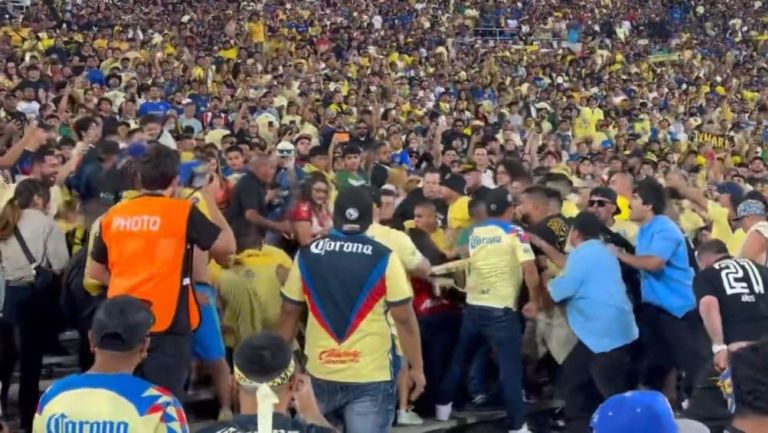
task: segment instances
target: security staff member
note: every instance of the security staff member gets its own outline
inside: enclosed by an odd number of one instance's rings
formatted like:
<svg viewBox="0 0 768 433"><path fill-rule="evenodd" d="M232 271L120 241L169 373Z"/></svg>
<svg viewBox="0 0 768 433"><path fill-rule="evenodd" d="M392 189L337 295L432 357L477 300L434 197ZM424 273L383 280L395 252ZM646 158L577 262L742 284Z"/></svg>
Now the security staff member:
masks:
<svg viewBox="0 0 768 433"><path fill-rule="evenodd" d="M179 156L174 150L154 143L138 161L137 171L142 195L115 205L104 215L99 232L94 240L90 276L108 286L107 297L127 294L149 302L157 320L151 330L152 335L148 357L136 372L139 376L164 387L177 396L182 396L191 354L191 335L200 323L200 315L192 287L191 269L193 246L209 252L215 261L224 264L235 249L234 234L215 204L212 193L205 187L202 192L211 214L211 221L190 201L172 198L178 186Z"/></svg>

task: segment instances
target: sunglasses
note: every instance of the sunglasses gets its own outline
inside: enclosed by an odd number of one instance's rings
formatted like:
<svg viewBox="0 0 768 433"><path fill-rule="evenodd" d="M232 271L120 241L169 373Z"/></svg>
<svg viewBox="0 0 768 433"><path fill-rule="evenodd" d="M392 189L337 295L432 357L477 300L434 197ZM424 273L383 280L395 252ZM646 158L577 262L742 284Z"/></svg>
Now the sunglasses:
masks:
<svg viewBox="0 0 768 433"><path fill-rule="evenodd" d="M588 202L588 206L591 207L595 207L602 208L612 203L606 200L589 200Z"/></svg>

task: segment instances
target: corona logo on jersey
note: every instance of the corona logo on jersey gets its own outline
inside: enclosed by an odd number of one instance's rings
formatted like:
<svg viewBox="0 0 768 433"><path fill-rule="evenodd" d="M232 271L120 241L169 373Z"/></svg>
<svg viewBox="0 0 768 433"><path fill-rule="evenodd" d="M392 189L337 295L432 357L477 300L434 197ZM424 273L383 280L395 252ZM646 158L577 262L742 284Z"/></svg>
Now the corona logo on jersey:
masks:
<svg viewBox="0 0 768 433"><path fill-rule="evenodd" d="M310 251L315 254L323 255L327 252L339 252L359 254L372 255L373 250L371 245L362 243L347 241L338 241L327 238L323 238L312 243L310 247Z"/></svg>
<svg viewBox="0 0 768 433"><path fill-rule="evenodd" d="M69 419L65 413L58 413L50 416L47 421L46 426L46 433L128 433L129 429L129 424L125 421L101 420L85 420L79 419L77 420Z"/></svg>

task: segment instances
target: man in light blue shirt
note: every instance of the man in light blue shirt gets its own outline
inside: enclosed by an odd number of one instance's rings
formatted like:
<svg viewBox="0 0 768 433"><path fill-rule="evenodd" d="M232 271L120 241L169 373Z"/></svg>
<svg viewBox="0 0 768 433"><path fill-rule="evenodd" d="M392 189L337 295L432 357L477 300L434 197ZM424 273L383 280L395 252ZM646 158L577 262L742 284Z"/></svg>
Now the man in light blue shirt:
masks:
<svg viewBox="0 0 768 433"><path fill-rule="evenodd" d="M647 372L657 372L653 375L644 375L645 384L658 389L677 368L685 373L685 389L689 395L699 370L708 359L702 324L695 310L696 300L692 287L694 272L690 265L687 242L681 230L671 219L664 215L666 200L664 188L655 179L647 178L638 183L630 204L630 218L640 224L635 255L620 251L615 252L620 260L640 271L642 302L640 310L640 328L645 350Z"/></svg>
<svg viewBox="0 0 768 433"><path fill-rule="evenodd" d="M619 262L600 239L603 227L595 214L585 211L580 213L573 219L570 234L570 243L576 248L568 255L562 274L549 282L548 289L553 300L565 305L568 323L579 340L562 365L562 382L567 430L574 433L588 431L590 417L605 398L634 389L635 382L630 374L632 363L630 346L638 337L638 330L626 288L623 282Z"/></svg>

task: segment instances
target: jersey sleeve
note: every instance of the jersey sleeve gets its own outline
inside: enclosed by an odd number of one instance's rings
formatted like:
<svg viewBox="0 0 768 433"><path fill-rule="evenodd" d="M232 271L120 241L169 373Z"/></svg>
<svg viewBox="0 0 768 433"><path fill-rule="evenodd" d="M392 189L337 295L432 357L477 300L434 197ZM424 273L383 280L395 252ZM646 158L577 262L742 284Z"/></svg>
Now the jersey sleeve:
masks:
<svg viewBox="0 0 768 433"><path fill-rule="evenodd" d="M301 257L301 253L298 253L291 267L289 274L281 292L282 298L289 302L302 304L305 303L305 296L302 287L302 285L299 264Z"/></svg>
<svg viewBox="0 0 768 433"><path fill-rule="evenodd" d="M405 267L406 271L412 271L417 268L424 258L408 235L403 232L395 231L397 242L397 248L396 252Z"/></svg>
<svg viewBox="0 0 768 433"><path fill-rule="evenodd" d="M385 273L386 285L386 302L392 306L400 305L411 301L413 294L409 281L404 268L400 260L394 255L390 255Z"/></svg>
<svg viewBox="0 0 768 433"><path fill-rule="evenodd" d="M312 213L311 208L309 203L305 202L298 202L289 215L290 220L296 222L312 222Z"/></svg>
<svg viewBox="0 0 768 433"><path fill-rule="evenodd" d="M515 252L517 256L520 263L524 263L530 261L535 261L535 255L532 247L530 244L529 239L526 233L522 231L514 232L510 235L514 244Z"/></svg>

